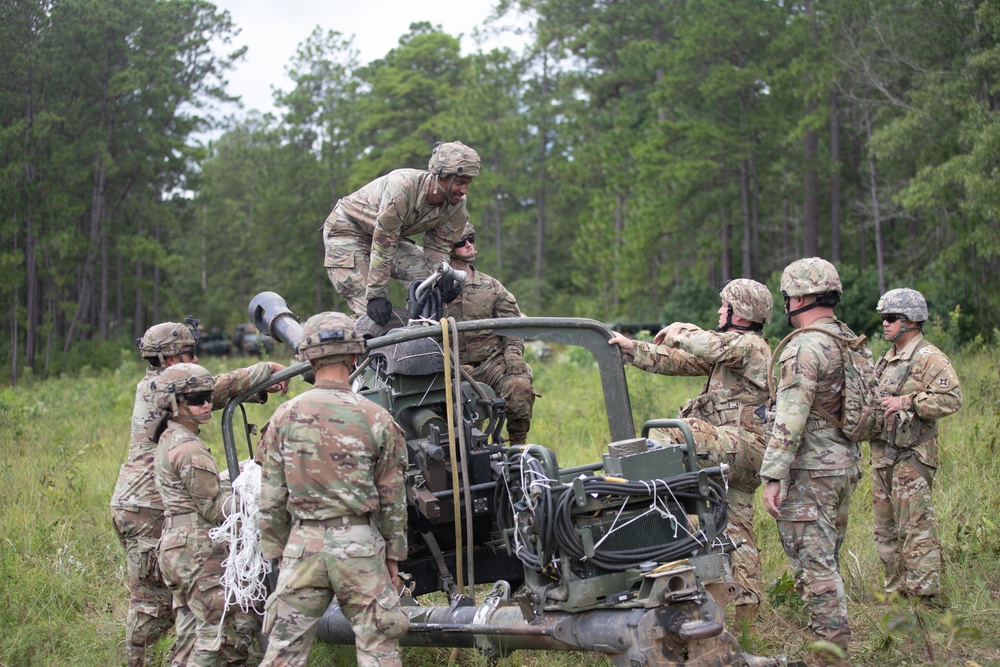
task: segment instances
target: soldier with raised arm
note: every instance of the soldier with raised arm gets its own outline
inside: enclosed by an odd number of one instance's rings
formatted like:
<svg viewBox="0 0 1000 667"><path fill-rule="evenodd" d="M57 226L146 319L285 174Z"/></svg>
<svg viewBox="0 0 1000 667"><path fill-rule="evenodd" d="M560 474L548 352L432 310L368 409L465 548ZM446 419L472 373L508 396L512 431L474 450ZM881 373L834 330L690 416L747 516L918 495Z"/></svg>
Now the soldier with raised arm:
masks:
<svg viewBox="0 0 1000 667"><path fill-rule="evenodd" d="M718 330L707 331L689 323L674 323L657 333L652 344L632 340L618 333L608 342L620 346L628 363L643 370L673 376L707 376L705 390L685 405L679 415L691 428L698 451L708 453L708 460L703 465L728 464L729 535L738 546L732 554L734 576L742 591L736 602L738 619L750 622L755 618L763 594L761 565L753 526L754 492L761 483L758 473L764 450L762 418L755 410L767 400L766 374L771 351L762 334L763 325L770 321L773 301L767 286L749 279L735 279L721 287ZM681 442L683 437L678 431L667 430L672 441Z"/></svg>
<svg viewBox="0 0 1000 667"><path fill-rule="evenodd" d="M328 312L312 316L304 325L297 359L310 362L316 378L313 388L278 407L259 446L262 470L260 502L261 551L265 559L281 558L279 579L265 606L264 627L269 643L261 666L306 665L320 620L334 597L354 630L358 667L397 667L401 665L397 640L410 624L398 601L398 563L407 556L405 484L406 447L402 431L386 410L351 390L347 382L357 354L365 351L364 340L356 333L352 319L340 313Z"/></svg>
<svg viewBox="0 0 1000 667"><path fill-rule="evenodd" d="M156 445L154 430L164 416L163 409L155 405L150 385L166 369L178 363L197 363L197 321L189 317L184 323L166 322L151 326L136 343L141 355L148 363L145 376L137 383L127 460L122 464L110 504L113 527L126 553L126 570L130 593L129 608L126 624L126 660L128 667L141 667L146 664L147 650L173 627L172 594L163 581L157 563L157 546L163 527L164 504L155 484L153 461ZM212 409L221 409L229 399L270 378L271 374L284 368L280 363L262 362L250 367L216 376L212 399ZM287 388L287 381L267 389L284 392ZM234 650L238 654L232 661L237 662L246 657L244 649Z"/></svg>
<svg viewBox="0 0 1000 667"><path fill-rule="evenodd" d="M941 551L932 499L932 484L938 465L937 420L957 412L962 402L962 393L957 375L948 357L922 336L923 326L928 317L927 305L922 293L908 288L889 290L878 301L877 310L882 317L884 337L893 344L880 358L876 366L886 423L881 436L871 441L872 466L875 474L873 486L874 532L877 551L885 569L884 591L935 603L940 592Z"/></svg>
<svg viewBox="0 0 1000 667"><path fill-rule="evenodd" d="M466 206L466 195L469 184L480 172L480 157L472 148L457 141L436 144L426 170L398 169L376 179L355 192L340 199L324 224L325 266L335 290L345 299L356 316L367 313L379 326L387 324L392 311L388 290L390 278L408 281L424 279L448 260L452 245L462 236L462 230L469 218ZM462 286L446 275L439 282L444 302L448 302L460 292ZM406 237L423 233L423 248Z"/></svg>

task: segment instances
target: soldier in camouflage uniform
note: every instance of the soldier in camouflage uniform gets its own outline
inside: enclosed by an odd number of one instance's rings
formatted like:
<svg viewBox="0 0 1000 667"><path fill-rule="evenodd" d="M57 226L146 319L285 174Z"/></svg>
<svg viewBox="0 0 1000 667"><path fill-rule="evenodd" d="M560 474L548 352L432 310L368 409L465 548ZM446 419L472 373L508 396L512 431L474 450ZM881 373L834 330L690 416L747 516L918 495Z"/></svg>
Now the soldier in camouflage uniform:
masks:
<svg viewBox="0 0 1000 667"><path fill-rule="evenodd" d="M122 466L110 504L113 527L126 552L126 568L130 592L130 605L126 626L126 658L129 667L143 667L147 650L175 624L171 610L172 593L162 581L157 564L156 546L162 532L164 506L154 481L153 457L156 447L153 433L164 412L154 404L150 385L165 369L182 362L196 363L196 338L193 329L182 323L167 322L152 326L136 344L149 364L145 377L137 384L127 461ZM272 362L262 362L248 368L220 375L216 378L212 409L221 409L228 399L269 378L284 366ZM269 391L285 391L287 382L271 387ZM228 662L240 662L240 652L236 651Z"/></svg>
<svg viewBox="0 0 1000 667"><path fill-rule="evenodd" d="M762 596L762 573L753 525L754 493L761 482L758 473L764 450L761 416L754 411L767 399L766 374L771 350L761 332L764 324L770 321L773 304L770 292L763 284L745 278L726 282L720 291L719 325L717 331L706 331L687 323L674 323L657 333L652 344L632 340L616 332L609 342L622 348L627 362L646 371L675 376L708 376L705 391L682 407L679 416L691 426L698 452L708 453L707 467L728 463L729 535L738 547L732 554L734 576L742 591L736 602L738 616L751 622L755 616ZM672 442L682 441L683 435L669 428L665 433Z"/></svg>
<svg viewBox="0 0 1000 667"><path fill-rule="evenodd" d="M410 622L398 603L398 562L407 556L405 487L406 449L402 431L386 410L353 392L347 382L357 354L364 352L364 343L347 315L329 312L313 316L305 323L297 358L310 361L316 377L314 388L278 407L260 444L262 467L260 506L261 549L264 558L282 558L277 586L265 605L264 630L268 637L268 648L261 665L306 666L319 621L334 597L355 632L358 667L401 666L397 638L406 632Z"/></svg>
<svg viewBox="0 0 1000 667"><path fill-rule="evenodd" d="M149 384L156 404L171 415L162 419L155 432L159 437L154 459L155 483L165 508L162 534L159 545L159 568L173 595L173 606L177 615L177 638L174 644L171 665L178 666L212 667L217 664L225 633L227 645L235 645L236 639L229 625L221 627L227 598L221 582L227 550L221 545L214 545L209 530L223 521L223 505L228 496L222 492L215 459L209 449L198 437L199 427L210 420L215 382L209 371L195 364L181 363L169 367Z"/></svg>
<svg viewBox="0 0 1000 667"><path fill-rule="evenodd" d="M860 478L859 445L849 440L840 429L825 419L813 407L819 405L835 418L842 419L842 392L845 382L844 362L838 344L831 336L817 331L805 331L793 337L779 356L780 373L777 386L775 418L760 473L764 483L764 500L767 511L776 518L778 531L794 577L796 588L810 617L810 626L818 639L829 641L847 651L850 637L844 586L839 571L839 551L846 534L850 499ZM843 337L855 338L853 332L834 316L834 307L842 296L841 280L833 264L817 257L795 261L782 272L781 288L790 327L821 327Z"/></svg>
<svg viewBox="0 0 1000 667"><path fill-rule="evenodd" d="M532 368L524 361L524 341L520 338L501 336L489 331L459 334L459 353L462 364L471 366L471 375L475 380L486 384L506 401L508 442L511 446L525 444L530 427L533 405L536 395L532 386ZM446 315L460 322L479 319L523 317L515 298L498 280L477 270L473 265L477 255L474 241L475 229L467 222L462 238L453 245L451 266L468 274L460 295L447 306Z"/></svg>
<svg viewBox="0 0 1000 667"><path fill-rule="evenodd" d="M878 301L877 310L882 315L884 335L894 345L879 358L876 368L886 421L881 437L871 441L872 464L875 474L873 486L874 531L877 550L886 572L884 591L930 600L940 592L941 553L932 500L932 482L938 465L937 420L955 412L961 407L962 395L958 378L948 357L921 335L928 313L926 301L918 291L905 288L890 290Z"/></svg>
<svg viewBox="0 0 1000 667"><path fill-rule="evenodd" d="M426 170L400 169L378 178L338 201L322 228L325 245L325 267L336 291L346 300L356 316L367 313L380 327L389 320L392 306L388 298L389 278L411 281L425 278L448 260L452 244L458 240L467 221L466 194L469 182L480 173L480 158L475 151L459 142L439 143L435 147ZM445 303L454 298L462 288L449 275L439 281ZM404 237L424 233L422 248Z"/></svg>

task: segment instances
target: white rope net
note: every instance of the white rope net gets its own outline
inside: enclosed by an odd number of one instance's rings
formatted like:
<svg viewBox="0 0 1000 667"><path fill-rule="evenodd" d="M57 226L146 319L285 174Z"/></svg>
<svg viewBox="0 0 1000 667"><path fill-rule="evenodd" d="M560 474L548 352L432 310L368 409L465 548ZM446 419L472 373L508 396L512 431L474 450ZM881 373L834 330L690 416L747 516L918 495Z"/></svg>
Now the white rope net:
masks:
<svg viewBox="0 0 1000 667"><path fill-rule="evenodd" d="M226 610L237 605L246 613L257 603L266 600L267 593L263 577L271 571L271 564L261 556L258 523L261 467L252 460L240 463L242 472L233 483L233 494L225 503L223 511L226 518L222 524L210 530L210 535L216 544L227 543L229 547L229 554L223 563L224 571L222 583L227 594Z"/></svg>

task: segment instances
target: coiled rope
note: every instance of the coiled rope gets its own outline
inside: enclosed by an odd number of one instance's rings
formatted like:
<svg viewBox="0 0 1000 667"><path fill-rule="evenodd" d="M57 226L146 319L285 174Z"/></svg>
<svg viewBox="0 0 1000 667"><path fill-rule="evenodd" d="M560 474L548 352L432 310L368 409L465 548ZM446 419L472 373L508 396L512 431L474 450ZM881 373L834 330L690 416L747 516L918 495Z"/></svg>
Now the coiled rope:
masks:
<svg viewBox="0 0 1000 667"><path fill-rule="evenodd" d="M224 522L210 530L209 534L215 544L228 543L229 554L223 562L224 573L221 580L226 594L226 610L237 605L245 612L268 597L263 578L271 571L271 564L261 556L258 525L261 478L261 467L252 460L242 463L242 471L232 484L233 493L223 506Z"/></svg>

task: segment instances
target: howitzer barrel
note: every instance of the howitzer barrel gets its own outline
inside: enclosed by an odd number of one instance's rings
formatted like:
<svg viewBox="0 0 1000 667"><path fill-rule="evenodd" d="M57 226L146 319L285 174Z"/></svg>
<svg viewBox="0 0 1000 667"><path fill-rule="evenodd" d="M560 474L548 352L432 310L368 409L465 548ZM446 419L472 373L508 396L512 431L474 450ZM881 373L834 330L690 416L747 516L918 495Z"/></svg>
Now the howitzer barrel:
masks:
<svg viewBox="0 0 1000 667"><path fill-rule="evenodd" d="M302 326L295 315L288 307L284 299L276 293L267 291L258 294L251 300L248 309L248 315L259 331L285 343L296 351L302 337Z"/></svg>
<svg viewBox="0 0 1000 667"><path fill-rule="evenodd" d="M452 607L402 607L410 619L409 631L398 640L401 645L476 648L489 656L503 655L513 650L537 650L590 651L608 654L614 665L735 665L742 664L737 642L724 628L722 609L708 598L658 608L600 609L578 612L544 611L528 624L519 605L510 604L494 608L488 602L480 606ZM336 605L332 605L320 621L317 636L324 641L340 644L352 644L355 638L350 624Z"/></svg>

